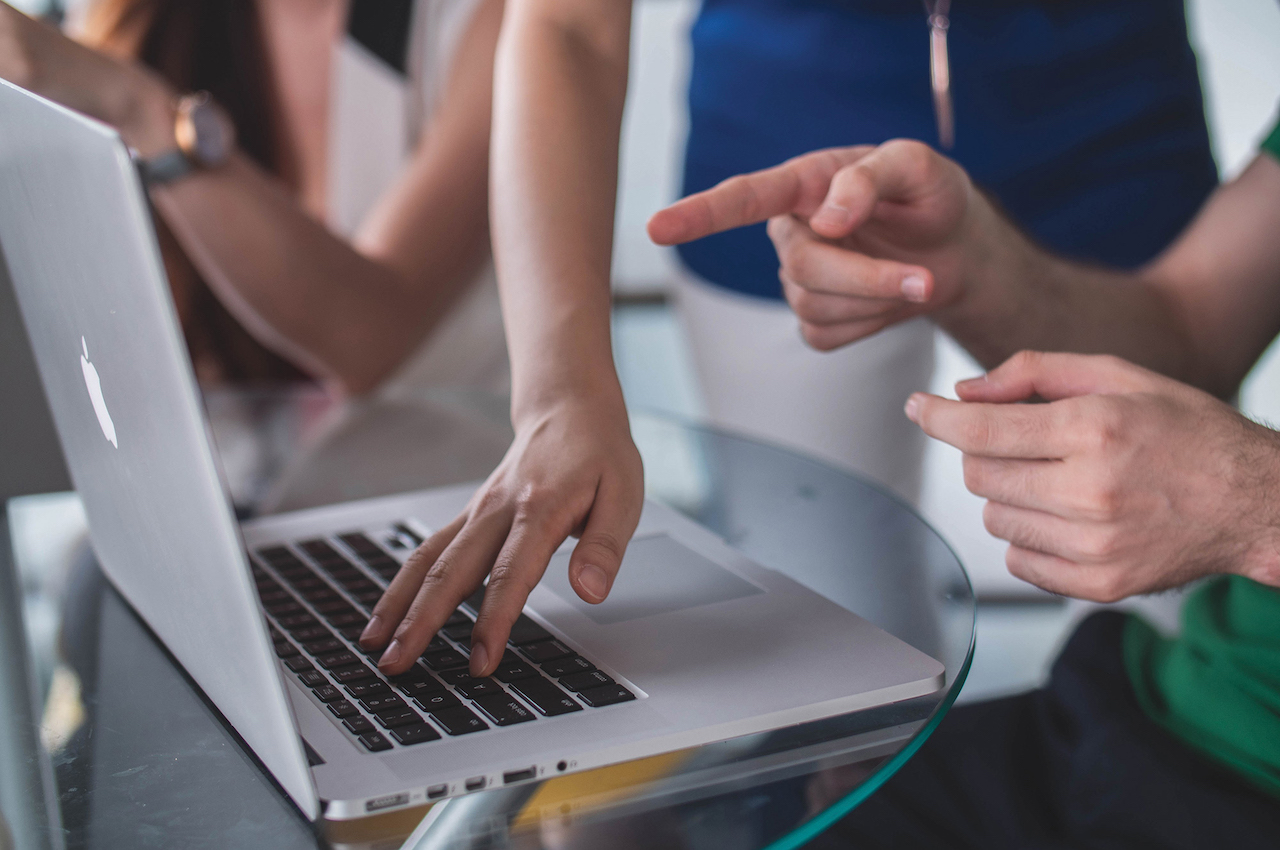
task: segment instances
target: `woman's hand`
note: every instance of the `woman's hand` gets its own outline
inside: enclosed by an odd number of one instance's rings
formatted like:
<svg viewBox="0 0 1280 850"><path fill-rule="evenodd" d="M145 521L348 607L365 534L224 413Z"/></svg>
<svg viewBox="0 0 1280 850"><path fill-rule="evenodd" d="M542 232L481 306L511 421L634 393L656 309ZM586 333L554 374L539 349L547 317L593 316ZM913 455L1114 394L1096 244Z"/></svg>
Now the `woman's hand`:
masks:
<svg viewBox="0 0 1280 850"><path fill-rule="evenodd" d="M817 349L829 350L868 336L886 326L956 304L970 284L967 265L988 232L975 224L1004 226L958 165L921 143L899 140L879 145L823 150L797 157L774 168L731 178L713 188L688 197L653 215L648 233L658 244L677 244L767 219L781 265L779 274L786 297L800 319L804 338Z"/></svg>
<svg viewBox="0 0 1280 850"><path fill-rule="evenodd" d="M628 542L637 525L643 501L643 471L640 456L631 439L625 408L590 398L575 398L529 415L517 425L516 438L507 455L460 516L425 542L407 561L377 605L360 643L368 648L389 644L378 665L390 675L407 671L453 611L489 577L488 585L472 636L471 675L488 676L502 660L510 630L557 548L570 534L580 537L568 564L570 583L583 600L597 604L607 597Z"/></svg>
<svg viewBox="0 0 1280 850"><path fill-rule="evenodd" d="M1238 573L1270 585L1280 585L1280 507L1275 496L1280 483L1280 434L1251 421L1206 393L1113 357L1022 352L985 376L957 384L958 402L918 393L907 402L907 415L929 434L963 451L966 486L988 501L983 514L987 530L1010 543L1006 558L1009 572L1054 593L1105 602L1174 587L1212 573ZM1015 404L1037 396L1049 401L1045 404Z"/></svg>
<svg viewBox="0 0 1280 850"><path fill-rule="evenodd" d="M115 126L126 142L144 156L154 156L174 147L174 94L163 80L140 66L122 63L75 42L53 26L25 15L4 2L0 2L0 77L42 96Z"/></svg>

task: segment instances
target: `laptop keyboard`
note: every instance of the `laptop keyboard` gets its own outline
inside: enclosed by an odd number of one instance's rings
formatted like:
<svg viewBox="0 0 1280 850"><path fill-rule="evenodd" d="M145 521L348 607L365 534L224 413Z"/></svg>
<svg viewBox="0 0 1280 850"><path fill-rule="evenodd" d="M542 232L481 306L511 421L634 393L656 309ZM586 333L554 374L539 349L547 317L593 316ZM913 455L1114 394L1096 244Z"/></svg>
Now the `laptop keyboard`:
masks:
<svg viewBox="0 0 1280 850"><path fill-rule="evenodd" d="M408 746L635 700L635 695L524 614L515 622L504 658L493 677L477 679L468 674L471 629L483 595L483 589L457 608L408 673L388 678L375 668L381 651L366 652L357 644L371 611L401 564L364 533L350 531L330 539L311 539L257 549L251 558L253 574L277 655L284 666L326 706L337 726L372 753ZM422 539L406 523L395 524L397 534L418 544Z"/></svg>

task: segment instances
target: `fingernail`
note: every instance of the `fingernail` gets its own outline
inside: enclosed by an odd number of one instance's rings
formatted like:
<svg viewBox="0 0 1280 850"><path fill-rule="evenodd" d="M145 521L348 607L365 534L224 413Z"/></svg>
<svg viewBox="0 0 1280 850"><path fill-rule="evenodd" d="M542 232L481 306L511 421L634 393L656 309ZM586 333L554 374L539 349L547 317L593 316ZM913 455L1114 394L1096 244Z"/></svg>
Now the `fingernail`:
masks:
<svg viewBox="0 0 1280 850"><path fill-rule="evenodd" d="M923 277L915 274L907 275L902 281L901 288L903 296L909 301L918 303L926 301L926 282Z"/></svg>
<svg viewBox="0 0 1280 850"><path fill-rule="evenodd" d="M488 654L484 645L479 643L473 643L471 654L471 672L473 676L478 677L482 675L488 665Z"/></svg>
<svg viewBox="0 0 1280 850"><path fill-rule="evenodd" d="M988 375L984 374L976 377L962 380L956 383L956 389L958 390L962 388L976 385L988 382Z"/></svg>
<svg viewBox="0 0 1280 850"><path fill-rule="evenodd" d="M359 643L363 644L374 639L376 635L379 631L383 621L379 616L375 614L371 618L362 632Z"/></svg>
<svg viewBox="0 0 1280 850"><path fill-rule="evenodd" d="M400 660L401 652L401 646L398 639L392 641L381 657L378 663L378 667L385 667L394 665Z"/></svg>
<svg viewBox="0 0 1280 850"><path fill-rule="evenodd" d="M597 601L602 601L608 593L608 578L602 569L590 564L583 567L579 574L579 586Z"/></svg>
<svg viewBox="0 0 1280 850"><path fill-rule="evenodd" d="M841 226L847 224L851 217L851 213L849 209L833 202L827 201L823 205L818 212L815 217L822 219L824 223L835 226Z"/></svg>
<svg viewBox="0 0 1280 850"><path fill-rule="evenodd" d="M904 409L907 418L913 422L917 422L918 413L920 404L919 399L915 393L907 399Z"/></svg>

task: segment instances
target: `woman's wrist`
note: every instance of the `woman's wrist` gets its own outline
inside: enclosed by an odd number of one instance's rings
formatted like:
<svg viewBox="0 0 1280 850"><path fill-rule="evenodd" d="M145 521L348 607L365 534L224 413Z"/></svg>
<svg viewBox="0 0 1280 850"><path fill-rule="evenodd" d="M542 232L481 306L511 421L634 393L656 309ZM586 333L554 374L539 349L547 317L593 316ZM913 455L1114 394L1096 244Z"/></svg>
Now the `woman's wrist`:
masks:
<svg viewBox="0 0 1280 850"><path fill-rule="evenodd" d="M145 158L152 158L176 148L175 128L177 92L162 79L142 69L129 68L127 72L129 80L106 107L110 114L105 119L117 128L125 142Z"/></svg>

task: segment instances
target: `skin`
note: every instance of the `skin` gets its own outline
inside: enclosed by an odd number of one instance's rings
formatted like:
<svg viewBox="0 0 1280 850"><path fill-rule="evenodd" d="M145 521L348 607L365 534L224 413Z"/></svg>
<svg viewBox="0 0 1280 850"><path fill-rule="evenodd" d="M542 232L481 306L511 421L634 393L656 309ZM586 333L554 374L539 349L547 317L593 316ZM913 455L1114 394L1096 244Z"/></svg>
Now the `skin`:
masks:
<svg viewBox="0 0 1280 850"><path fill-rule="evenodd" d="M334 235L323 224L327 146L328 56L341 31L347 5L339 0L263 0L262 17L287 134L299 164L300 186L296 194L239 152L227 164L151 190L153 202L206 281L241 323L268 347L349 394L361 394L374 388L417 348L468 285L488 250L487 166L492 57L501 20L501 0L485 0L463 38L441 105L400 180L381 200L350 242ZM173 148L174 101L178 93L144 67L95 52L0 2L0 77L114 125L129 145L148 158Z"/></svg>
<svg viewBox="0 0 1280 850"><path fill-rule="evenodd" d="M581 599L597 604L607 597L639 519L643 498L643 468L632 438L611 351L609 278L620 126L627 79L630 26L630 0L541 0L510 4L503 25L495 68L491 201L494 248L513 376L512 420L517 436L503 462L453 523L433 536L412 556L376 609L361 643L371 648L387 645L379 666L393 675L408 668L454 608L489 576L488 589L472 635L471 674L488 676L500 663L510 628L555 551L570 534L580 535L568 565L569 580Z"/></svg>
<svg viewBox="0 0 1280 850"><path fill-rule="evenodd" d="M1074 263L1047 253L1018 231L972 183L960 167L918 142L894 141L883 145L814 152L768 170L734 178L655 214L648 227L655 242L672 244L766 219L780 259L780 278L806 338L818 349L838 348L912 316L929 315L986 366L1005 362L985 376L957 385L959 402L919 393L908 399L906 414L929 434L962 450L968 489L988 500L983 517L989 532L1010 542L1007 559L1010 572L1054 592L1103 602L1167 588L1207 575L1233 573L1280 587L1280 534L1271 504L1280 473L1280 434L1248 420L1218 399L1230 397L1280 326L1280 163L1262 154L1236 180L1219 188L1175 243L1144 268L1130 274Z"/></svg>

